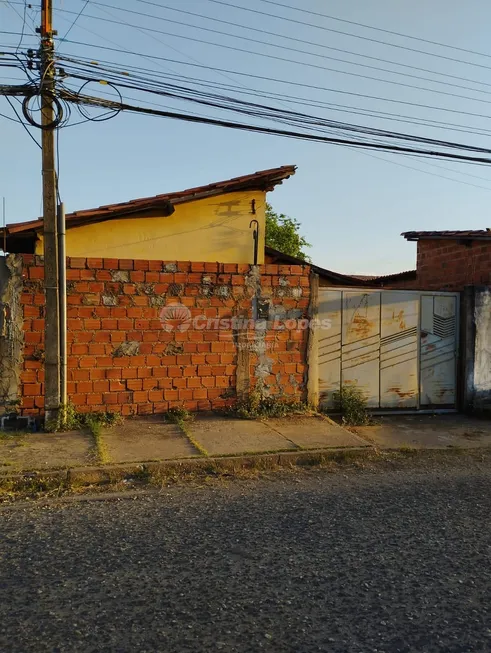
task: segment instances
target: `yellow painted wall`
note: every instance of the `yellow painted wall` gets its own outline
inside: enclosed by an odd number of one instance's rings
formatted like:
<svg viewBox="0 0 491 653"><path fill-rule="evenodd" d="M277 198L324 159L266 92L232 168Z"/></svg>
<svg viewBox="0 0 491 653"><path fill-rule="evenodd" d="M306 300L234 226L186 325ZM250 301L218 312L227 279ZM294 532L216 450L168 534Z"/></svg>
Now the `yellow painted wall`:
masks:
<svg viewBox="0 0 491 653"><path fill-rule="evenodd" d="M248 227L252 219L257 219L260 226L260 236L258 252L258 264L264 263L265 209L266 196L264 191L250 191L222 195L175 206L175 213L168 217L147 217L118 219L67 229L66 240L67 257L97 257L154 260L172 260L232 263L253 263L253 230ZM35 248L38 255L43 253L42 234ZM256 215L252 214L251 202L254 198L256 206Z"/></svg>

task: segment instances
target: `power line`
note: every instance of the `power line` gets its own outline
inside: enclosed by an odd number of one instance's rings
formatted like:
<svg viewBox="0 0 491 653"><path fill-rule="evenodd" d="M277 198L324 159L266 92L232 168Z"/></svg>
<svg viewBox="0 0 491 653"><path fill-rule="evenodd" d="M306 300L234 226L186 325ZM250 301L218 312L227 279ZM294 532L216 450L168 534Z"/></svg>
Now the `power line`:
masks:
<svg viewBox="0 0 491 653"><path fill-rule="evenodd" d="M41 149L41 146L35 138L31 133L21 118L12 102L8 96L5 96L7 101L10 105L18 119L17 122L19 122L25 130L31 139L37 146L37 147Z"/></svg>
<svg viewBox="0 0 491 653"><path fill-rule="evenodd" d="M491 192L491 187L486 187L461 180L454 179L440 174L428 171L396 161L391 160L367 152L363 152L356 150L360 154L368 156L372 158L380 160L390 164L396 165L408 169L414 170L418 172L436 177L476 188L483 189ZM433 165L426 162L420 162L424 165ZM466 174L459 171L455 171L455 174ZM437 166L435 167L444 168L441 166Z"/></svg>
<svg viewBox="0 0 491 653"><path fill-rule="evenodd" d="M265 3L278 6L299 12L317 16L340 22L381 32L433 45L484 57L491 58L491 55L457 46L431 40L395 31L377 27L358 22L340 18L338 17L281 3L274 0L259 0ZM139 0L138 1L143 2L146 0Z"/></svg>
<svg viewBox="0 0 491 653"><path fill-rule="evenodd" d="M23 41L25 31L26 23L27 2L27 0L24 0L24 5L22 21L22 27L20 39L16 49L17 53L18 52L22 44L22 39Z"/></svg>
<svg viewBox="0 0 491 653"><path fill-rule="evenodd" d="M63 37L62 37L60 42L63 42L71 31L75 25L82 14L89 3L89 0L85 0L85 3L81 10L77 13L75 18L67 31Z"/></svg>
<svg viewBox="0 0 491 653"><path fill-rule="evenodd" d="M481 157L473 157L463 154L435 151L398 145L356 141L356 140L336 138L260 126L221 120L185 115L181 113L161 111L122 103L116 103L94 97L78 96L70 93L62 96L66 101L104 107L113 108L136 113L140 113L197 123L245 131L286 137L296 139L347 146L352 146L370 149L401 153L402 154L419 154L436 158L447 159L471 163L491 164L491 158Z"/></svg>
<svg viewBox="0 0 491 653"><path fill-rule="evenodd" d="M208 16L201 14L156 3L149 0L138 0L139 2L175 12L251 31L292 41L368 59L419 71L480 85L491 86L489 83L449 74L394 61L327 45L277 33L262 29ZM209 31L223 35L230 36L230 34L208 29L200 25L190 25L186 23L171 20L167 18L129 9L122 7L118 7L94 0L91 0L91 4L100 7L106 7L115 9L119 11L166 22L170 22L198 29ZM233 37L266 45L302 53L317 57L321 57L338 61L345 61L331 57L326 57L313 52L309 52L245 37L233 34ZM403 74L398 71L387 71L387 69L374 67L355 62L345 62L354 65L358 65L395 74ZM422 77L414 76L413 77L442 84L448 83ZM458 88L469 88L457 85Z"/></svg>
<svg viewBox="0 0 491 653"><path fill-rule="evenodd" d="M293 95L287 95L271 92L247 90L248 87L222 84L208 80L203 80L181 75L172 75L157 73L161 78L182 81L199 86L214 88L229 91L237 91L244 95L248 95L280 101L284 103L328 109L332 111L364 116L379 119L389 120L403 123L428 127L435 129L442 129L485 136L491 135L491 130L481 128L471 129L459 124L425 119L419 120L415 117L402 114L395 114L387 112L371 110L366 108L320 101L309 101L305 98ZM133 79L144 80L148 79L140 76L139 72L149 72L144 68L126 67L124 71L112 69L100 64L106 63L113 66L117 63L100 61L92 62L88 65L84 62L73 58L61 56L60 60L74 63L81 66L81 70L88 68L90 74L94 74L94 69L112 73L120 74ZM138 73L127 72L134 69Z"/></svg>
<svg viewBox="0 0 491 653"><path fill-rule="evenodd" d="M288 110L287 111L266 105L249 102L226 96L211 93L172 84L160 85L155 88L155 83L151 82L153 86L137 86L121 80L120 76L109 75L108 79L120 87L181 99L218 108L275 120L285 121L298 127L299 124L317 127L321 126L336 130L358 132L380 137L396 139L447 147L490 153L491 150L448 141L439 140L369 127L339 122ZM72 72L71 77L85 81L99 81L99 80Z"/></svg>
<svg viewBox="0 0 491 653"><path fill-rule="evenodd" d="M432 88L427 88L394 80L385 79L348 71L341 70L288 58L223 44L155 29L154 28L140 27L145 31L213 46L225 49L293 64L369 80L442 95L487 104L491 101ZM406 74L407 77L412 77L433 83L439 83L454 87L491 95L491 91L479 90L454 84ZM390 71L365 64L359 64L332 57L304 52L311 55L333 60L352 65L357 65L394 74L401 74L396 71ZM113 19L90 15L86 15L86 17L114 24L127 25L127 23ZM200 29L228 36L226 33L202 27ZM264 43L254 39L245 39L252 42ZM172 22L188 26L187 24L169 20L168 22ZM59 10L68 13L76 13L66 10ZM284 49L284 46L272 46Z"/></svg>
<svg viewBox="0 0 491 653"><path fill-rule="evenodd" d="M274 18L288 22L318 29L325 31L380 44L391 47L438 58L454 62L486 69L491 69L491 67L481 64L461 60L443 55L417 49L372 38L338 30L319 25L285 17L238 5L220 0L206 0L219 5L226 6L240 10Z"/></svg>
<svg viewBox="0 0 491 653"><path fill-rule="evenodd" d="M378 96L365 94L333 88L324 87L316 85L292 81L250 73L248 73L199 64L195 64L178 60L171 59L154 55L144 54L146 58L165 61L182 65L195 67L208 70L226 72L235 75L272 82L306 88L336 93L385 102L393 103L451 113L487 119L491 118L489 115L437 106ZM99 49L136 56L143 56L142 54L134 51L112 48L108 46L98 45L77 41L68 40L64 42L87 47L95 47Z"/></svg>

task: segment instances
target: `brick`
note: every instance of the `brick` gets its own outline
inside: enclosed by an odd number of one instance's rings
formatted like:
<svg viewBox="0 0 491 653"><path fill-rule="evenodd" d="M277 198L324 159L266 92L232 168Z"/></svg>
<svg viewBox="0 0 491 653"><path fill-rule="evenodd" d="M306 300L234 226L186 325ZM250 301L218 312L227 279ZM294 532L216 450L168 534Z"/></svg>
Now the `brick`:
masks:
<svg viewBox="0 0 491 653"><path fill-rule="evenodd" d="M164 390L150 390L148 394L149 401L154 402L159 402L163 401L164 394Z"/></svg>
<svg viewBox="0 0 491 653"><path fill-rule="evenodd" d="M23 394L27 396L36 396L41 394L41 384L39 383L27 383L23 385Z"/></svg>
<svg viewBox="0 0 491 653"><path fill-rule="evenodd" d="M93 391L93 383L90 381L82 381L76 383L76 392L81 393L79 394L85 393L89 393Z"/></svg>
<svg viewBox="0 0 491 653"><path fill-rule="evenodd" d="M119 380L110 380L110 392L116 392L125 390L126 388L125 384Z"/></svg>
<svg viewBox="0 0 491 653"><path fill-rule="evenodd" d="M21 373L21 382L24 384L33 384L37 382L37 371L35 370L26 370Z"/></svg>
<svg viewBox="0 0 491 653"><path fill-rule="evenodd" d="M91 373L89 370L85 369L72 369L71 372L72 379L76 381L84 381L88 380L92 378Z"/></svg>
<svg viewBox="0 0 491 653"><path fill-rule="evenodd" d="M24 336L24 339L27 344L40 344L42 341L42 333L38 332L26 332Z"/></svg>
<svg viewBox="0 0 491 653"><path fill-rule="evenodd" d="M98 394L93 393L95 394L88 394L87 397L87 404L89 405L93 405L102 404L103 402L103 397L102 393L96 393Z"/></svg>
<svg viewBox="0 0 491 653"><path fill-rule="evenodd" d="M70 399L71 403L76 406L81 406L86 404L87 402L87 395L85 394L75 394L70 397Z"/></svg>
<svg viewBox="0 0 491 653"><path fill-rule="evenodd" d="M216 379L216 387L218 388L229 387L230 383L230 378L227 376L217 376Z"/></svg>
<svg viewBox="0 0 491 653"><path fill-rule="evenodd" d="M136 391L134 392L133 393L133 401L136 403L141 403L148 402L148 391Z"/></svg>
<svg viewBox="0 0 491 653"><path fill-rule="evenodd" d="M147 260L142 260L136 259L133 266L134 270L141 271L145 271L149 270L149 261Z"/></svg>
<svg viewBox="0 0 491 653"><path fill-rule="evenodd" d="M178 392L178 396L179 400L189 400L193 399L193 389L179 389Z"/></svg>
<svg viewBox="0 0 491 653"><path fill-rule="evenodd" d="M128 379L126 382L126 386L128 390L137 391L142 390L143 388L143 380L141 379Z"/></svg>
<svg viewBox="0 0 491 653"><path fill-rule="evenodd" d="M109 391L109 381L107 380L97 380L93 382L93 388L94 392L100 393L100 392L104 393Z"/></svg>
<svg viewBox="0 0 491 653"><path fill-rule="evenodd" d="M106 258L104 259L103 260L103 268L106 269L117 270L118 268L118 259L112 258L114 259Z"/></svg>
<svg viewBox="0 0 491 653"><path fill-rule="evenodd" d="M164 399L167 401L178 400L179 396L178 394L178 390L164 390Z"/></svg>
<svg viewBox="0 0 491 653"><path fill-rule="evenodd" d="M107 405L114 405L118 404L118 395L114 393L107 393L103 394L102 399L103 403Z"/></svg>
<svg viewBox="0 0 491 653"><path fill-rule="evenodd" d="M209 388L214 388L216 384L216 379L212 376L203 376L205 377L201 377L201 383L204 387Z"/></svg>
<svg viewBox="0 0 491 653"><path fill-rule="evenodd" d="M119 259L118 264L118 268L121 270L133 270L134 266L134 261L130 259Z"/></svg>
<svg viewBox="0 0 491 653"><path fill-rule="evenodd" d="M198 388L193 390L193 394L192 395L193 399L198 400L207 399L207 393L208 391L204 388Z"/></svg>
<svg viewBox="0 0 491 653"><path fill-rule="evenodd" d="M200 365L197 368L197 375L201 377L208 376L213 376L212 366Z"/></svg>
<svg viewBox="0 0 491 653"><path fill-rule="evenodd" d="M122 377L122 370L119 368L107 368L105 371L105 378L108 379L121 379Z"/></svg>
<svg viewBox="0 0 491 653"><path fill-rule="evenodd" d="M99 330L101 327L101 323L100 319L84 319L84 329L89 330Z"/></svg>
<svg viewBox="0 0 491 653"><path fill-rule="evenodd" d="M187 379L183 377L174 377L171 379L172 383L171 387L175 389L179 389L186 388L187 386Z"/></svg>

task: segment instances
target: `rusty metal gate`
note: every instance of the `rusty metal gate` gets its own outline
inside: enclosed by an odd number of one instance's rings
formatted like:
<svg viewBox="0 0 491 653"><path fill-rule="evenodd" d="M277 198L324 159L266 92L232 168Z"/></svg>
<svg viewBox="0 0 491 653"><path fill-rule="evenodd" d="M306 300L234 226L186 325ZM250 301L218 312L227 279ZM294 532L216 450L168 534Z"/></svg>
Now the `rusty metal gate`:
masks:
<svg viewBox="0 0 491 653"><path fill-rule="evenodd" d="M319 313L320 325L318 341L319 393L321 406L334 409L333 393L340 389L341 384L356 386L362 390L371 408L392 409L454 408L456 404L456 383L459 301L459 293L443 293L389 290L339 290L320 288L319 293Z"/></svg>

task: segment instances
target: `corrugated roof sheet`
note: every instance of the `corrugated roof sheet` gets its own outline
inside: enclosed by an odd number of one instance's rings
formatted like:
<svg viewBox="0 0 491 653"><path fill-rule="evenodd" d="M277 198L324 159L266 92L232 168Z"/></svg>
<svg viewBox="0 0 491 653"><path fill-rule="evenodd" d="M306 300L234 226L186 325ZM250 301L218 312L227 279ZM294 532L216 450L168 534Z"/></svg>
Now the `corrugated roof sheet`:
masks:
<svg viewBox="0 0 491 653"><path fill-rule="evenodd" d="M455 240L464 239L469 240L467 239L477 240L481 239L486 240L491 239L491 230L490 228L482 230L455 230L433 231L413 231L403 232L401 235L405 237L407 241L413 241L427 239L451 239Z"/></svg>

